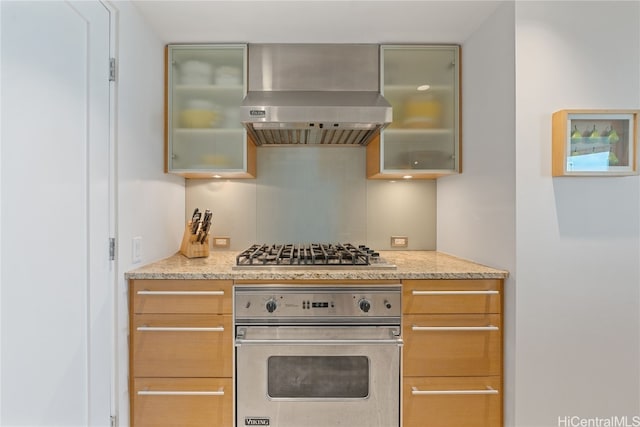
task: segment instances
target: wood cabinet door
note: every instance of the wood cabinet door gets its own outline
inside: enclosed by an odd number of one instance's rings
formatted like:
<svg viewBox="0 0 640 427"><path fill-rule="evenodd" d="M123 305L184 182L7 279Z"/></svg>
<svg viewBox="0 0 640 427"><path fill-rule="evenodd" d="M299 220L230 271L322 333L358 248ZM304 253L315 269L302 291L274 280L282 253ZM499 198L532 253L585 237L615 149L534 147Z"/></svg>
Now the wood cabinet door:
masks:
<svg viewBox="0 0 640 427"><path fill-rule="evenodd" d="M228 378L187 378L183 379L165 378L142 379L138 378L134 381L133 418L135 427L173 427L178 426L201 427L231 427L233 418L233 401L232 380Z"/></svg>
<svg viewBox="0 0 640 427"><path fill-rule="evenodd" d="M232 315L134 315L133 333L132 367L135 377L232 377Z"/></svg>
<svg viewBox="0 0 640 427"><path fill-rule="evenodd" d="M403 427L500 427L502 423L502 392L499 377L453 377L405 378L403 384Z"/></svg>
<svg viewBox="0 0 640 427"><path fill-rule="evenodd" d="M409 280L403 281L403 312L412 314L429 313L435 314L440 313L501 313L501 298L502 280Z"/></svg>
<svg viewBox="0 0 640 427"><path fill-rule="evenodd" d="M403 320L403 335L404 339L403 358L403 376L485 376L501 374L501 361L502 343L500 314L463 314L461 315L404 315Z"/></svg>
<svg viewBox="0 0 640 427"><path fill-rule="evenodd" d="M232 281L216 280L132 280L132 287L133 313L197 313L232 314Z"/></svg>

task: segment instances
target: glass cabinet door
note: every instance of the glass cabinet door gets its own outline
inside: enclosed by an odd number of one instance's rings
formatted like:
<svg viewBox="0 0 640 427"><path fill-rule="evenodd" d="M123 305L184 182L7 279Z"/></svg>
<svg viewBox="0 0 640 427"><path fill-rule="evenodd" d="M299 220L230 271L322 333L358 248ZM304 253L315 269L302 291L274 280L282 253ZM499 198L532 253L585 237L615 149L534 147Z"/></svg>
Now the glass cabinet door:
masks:
<svg viewBox="0 0 640 427"><path fill-rule="evenodd" d="M252 177L248 170L247 147L246 133L239 120L239 107L246 93L246 45L169 45L167 52L167 171L189 177Z"/></svg>
<svg viewBox="0 0 640 427"><path fill-rule="evenodd" d="M383 45L381 49L382 72L381 77L381 88L384 96L391 103L393 110L393 122L382 132L380 146L380 173L429 178L459 172L459 46Z"/></svg>

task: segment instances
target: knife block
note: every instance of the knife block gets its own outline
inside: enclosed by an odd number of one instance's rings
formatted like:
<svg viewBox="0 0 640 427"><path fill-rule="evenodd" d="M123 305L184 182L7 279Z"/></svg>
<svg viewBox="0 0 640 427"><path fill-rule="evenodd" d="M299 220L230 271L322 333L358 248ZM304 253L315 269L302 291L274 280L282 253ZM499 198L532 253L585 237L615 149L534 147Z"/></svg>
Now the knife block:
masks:
<svg viewBox="0 0 640 427"><path fill-rule="evenodd" d="M190 220L184 230L182 242L180 248L180 253L189 258L193 258L208 257L210 252L209 243L209 236L207 235L203 243L196 241L197 237L197 234L192 234L191 231L192 222Z"/></svg>

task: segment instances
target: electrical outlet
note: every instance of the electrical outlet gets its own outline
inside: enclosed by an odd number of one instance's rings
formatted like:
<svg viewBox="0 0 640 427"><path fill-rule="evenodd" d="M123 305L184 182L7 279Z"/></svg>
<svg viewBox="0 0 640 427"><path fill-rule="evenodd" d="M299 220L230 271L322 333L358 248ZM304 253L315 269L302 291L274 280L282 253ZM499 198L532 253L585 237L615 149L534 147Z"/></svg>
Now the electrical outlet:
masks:
<svg viewBox="0 0 640 427"><path fill-rule="evenodd" d="M142 237L138 236L132 239L132 263L135 264L140 263L142 260Z"/></svg>
<svg viewBox="0 0 640 427"><path fill-rule="evenodd" d="M408 237L406 236L392 236L391 239L390 246L392 247L407 248L408 246Z"/></svg>
<svg viewBox="0 0 640 427"><path fill-rule="evenodd" d="M229 248L230 246L230 237L215 237L214 235L213 240L213 247L216 248Z"/></svg>

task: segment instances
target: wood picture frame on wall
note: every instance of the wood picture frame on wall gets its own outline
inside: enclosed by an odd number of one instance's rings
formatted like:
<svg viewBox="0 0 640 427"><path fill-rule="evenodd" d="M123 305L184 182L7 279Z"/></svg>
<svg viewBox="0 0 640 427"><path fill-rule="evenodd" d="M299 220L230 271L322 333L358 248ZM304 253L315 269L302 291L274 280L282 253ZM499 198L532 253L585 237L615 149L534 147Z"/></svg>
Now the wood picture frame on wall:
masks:
<svg viewBox="0 0 640 427"><path fill-rule="evenodd" d="M638 110L560 110L552 114L552 173L553 177L562 176L625 176L638 174L637 133Z"/></svg>

